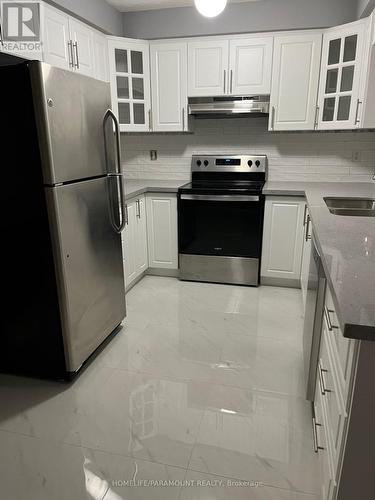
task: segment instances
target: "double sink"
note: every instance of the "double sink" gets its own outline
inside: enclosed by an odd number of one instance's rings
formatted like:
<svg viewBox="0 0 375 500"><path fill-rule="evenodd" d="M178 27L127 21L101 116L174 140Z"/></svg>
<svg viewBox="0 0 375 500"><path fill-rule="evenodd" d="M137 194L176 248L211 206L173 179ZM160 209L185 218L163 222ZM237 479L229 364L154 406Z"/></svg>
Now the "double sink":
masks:
<svg viewBox="0 0 375 500"><path fill-rule="evenodd" d="M351 198L329 197L325 197L324 200L330 212L335 215L344 216L374 217L375 217L375 199L367 198Z"/></svg>

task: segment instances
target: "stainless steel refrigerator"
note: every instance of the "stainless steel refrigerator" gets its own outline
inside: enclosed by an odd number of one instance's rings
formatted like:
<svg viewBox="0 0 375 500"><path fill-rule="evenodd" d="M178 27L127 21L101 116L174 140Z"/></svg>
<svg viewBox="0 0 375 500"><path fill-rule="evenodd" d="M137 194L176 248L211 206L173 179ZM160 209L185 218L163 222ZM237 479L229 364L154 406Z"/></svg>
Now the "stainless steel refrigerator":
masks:
<svg viewBox="0 0 375 500"><path fill-rule="evenodd" d="M15 64L0 66L1 96L1 120L0 129L3 178L3 239L6 243L3 255L3 285L5 293L0 352L0 371L58 378L72 378L86 361L122 322L126 314L121 233L125 225L124 190L120 162L119 124L110 108L111 102L109 84L41 63L15 60Z"/></svg>

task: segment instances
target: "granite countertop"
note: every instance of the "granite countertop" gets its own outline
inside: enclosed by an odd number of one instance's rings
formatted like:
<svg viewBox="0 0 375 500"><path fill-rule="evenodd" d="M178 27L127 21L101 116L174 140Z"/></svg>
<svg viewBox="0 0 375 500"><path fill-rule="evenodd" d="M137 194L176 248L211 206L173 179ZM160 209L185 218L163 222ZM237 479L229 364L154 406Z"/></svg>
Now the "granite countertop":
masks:
<svg viewBox="0 0 375 500"><path fill-rule="evenodd" d="M325 204L324 197L328 196L351 197L366 197L375 198L375 183L358 183L282 182L271 181L266 183L263 191L265 195L277 195L306 196L307 203L313 227L318 249L330 288L343 334L347 337L365 340L375 340L375 218L369 217L361 217L339 216L331 214Z"/></svg>
<svg viewBox="0 0 375 500"><path fill-rule="evenodd" d="M189 181L175 180L170 181L158 180L125 180L125 196L126 200L139 196L147 192L156 192L173 193L177 193L179 187L187 183Z"/></svg>

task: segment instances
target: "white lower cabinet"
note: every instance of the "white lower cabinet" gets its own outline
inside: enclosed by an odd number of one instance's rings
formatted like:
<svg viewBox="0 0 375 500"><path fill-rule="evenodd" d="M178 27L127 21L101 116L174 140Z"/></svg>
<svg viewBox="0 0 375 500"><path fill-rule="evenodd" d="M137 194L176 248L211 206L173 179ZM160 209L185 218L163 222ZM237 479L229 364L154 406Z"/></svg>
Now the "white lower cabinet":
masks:
<svg viewBox="0 0 375 500"><path fill-rule="evenodd" d="M126 288L148 268L147 229L145 203L145 196L127 202L127 219L128 221L122 234L125 277Z"/></svg>
<svg viewBox="0 0 375 500"><path fill-rule="evenodd" d="M177 228L177 199L176 195L158 194L150 194L146 196L147 212L148 247L149 253L149 268L178 269L178 251Z"/></svg>
<svg viewBox="0 0 375 500"><path fill-rule="evenodd" d="M305 201L303 198L280 196L270 196L266 198L264 222L262 259L261 270L261 282L264 284L272 284L299 287L300 285L301 266L303 246L303 236Z"/></svg>

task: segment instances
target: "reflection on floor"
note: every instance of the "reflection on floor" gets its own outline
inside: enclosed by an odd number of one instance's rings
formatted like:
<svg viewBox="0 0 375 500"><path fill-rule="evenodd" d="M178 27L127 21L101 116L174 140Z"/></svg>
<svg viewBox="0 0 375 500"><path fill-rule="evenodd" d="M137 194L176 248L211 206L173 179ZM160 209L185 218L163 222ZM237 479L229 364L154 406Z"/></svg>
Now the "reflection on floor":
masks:
<svg viewBox="0 0 375 500"><path fill-rule="evenodd" d="M311 500L317 498L319 487L316 456L313 452L309 404L304 400L302 353L302 308L299 290L268 287L252 288L183 282L170 278L146 277L127 294L128 317L122 330L79 378L71 386L0 375L0 477L1 497L10 500L109 500L158 499Z"/></svg>

